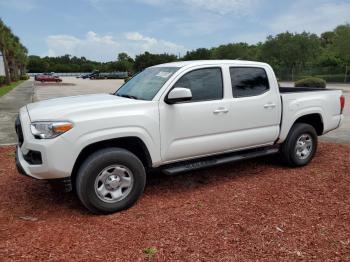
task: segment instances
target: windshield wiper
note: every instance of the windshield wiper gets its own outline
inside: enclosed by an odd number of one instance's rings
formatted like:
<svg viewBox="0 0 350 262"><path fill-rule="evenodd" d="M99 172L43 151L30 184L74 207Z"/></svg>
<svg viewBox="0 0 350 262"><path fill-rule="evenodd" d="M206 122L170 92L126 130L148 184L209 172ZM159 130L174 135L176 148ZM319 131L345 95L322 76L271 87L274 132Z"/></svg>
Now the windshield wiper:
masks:
<svg viewBox="0 0 350 262"><path fill-rule="evenodd" d="M116 94L117 96L122 97L133 99L137 100L139 99L135 96L124 94Z"/></svg>

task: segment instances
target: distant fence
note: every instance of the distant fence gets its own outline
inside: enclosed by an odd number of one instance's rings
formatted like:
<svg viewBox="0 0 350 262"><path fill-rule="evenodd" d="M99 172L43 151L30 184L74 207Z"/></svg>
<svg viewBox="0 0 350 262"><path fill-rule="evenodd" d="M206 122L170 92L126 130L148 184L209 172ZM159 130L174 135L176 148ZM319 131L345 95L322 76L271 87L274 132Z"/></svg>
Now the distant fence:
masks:
<svg viewBox="0 0 350 262"><path fill-rule="evenodd" d="M295 81L303 78L312 76L321 78L329 82L346 83L350 83L350 66L339 67L341 66L335 67L337 66L331 67L314 67L308 66L298 70L292 70L292 68L275 68L275 72L280 81Z"/></svg>
<svg viewBox="0 0 350 262"><path fill-rule="evenodd" d="M65 73L61 73L57 72L59 73L54 72L55 75L64 77L65 76L74 76L72 77L81 76L79 75L90 73L88 72L77 72ZM42 74L44 73L28 73L29 76L33 76Z"/></svg>
<svg viewBox="0 0 350 262"><path fill-rule="evenodd" d="M56 72L52 72L54 75L64 77L76 77L81 75L83 74L87 74L92 72L72 72L66 73ZM127 77L128 75L128 73L126 72L110 72L108 73L100 72L101 75L108 74L116 74L121 76L122 77ZM29 76L33 76L43 74L42 72L40 73L28 73Z"/></svg>

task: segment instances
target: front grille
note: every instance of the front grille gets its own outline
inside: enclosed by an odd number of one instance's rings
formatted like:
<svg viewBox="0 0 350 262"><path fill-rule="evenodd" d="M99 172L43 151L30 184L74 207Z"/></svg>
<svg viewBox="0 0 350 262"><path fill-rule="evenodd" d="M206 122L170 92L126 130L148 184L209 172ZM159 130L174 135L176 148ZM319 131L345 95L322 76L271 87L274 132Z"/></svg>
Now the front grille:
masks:
<svg viewBox="0 0 350 262"><path fill-rule="evenodd" d="M15 124L15 128L17 135L19 147L20 146L22 145L24 140L23 135L21 124L19 117L19 115L16 119Z"/></svg>

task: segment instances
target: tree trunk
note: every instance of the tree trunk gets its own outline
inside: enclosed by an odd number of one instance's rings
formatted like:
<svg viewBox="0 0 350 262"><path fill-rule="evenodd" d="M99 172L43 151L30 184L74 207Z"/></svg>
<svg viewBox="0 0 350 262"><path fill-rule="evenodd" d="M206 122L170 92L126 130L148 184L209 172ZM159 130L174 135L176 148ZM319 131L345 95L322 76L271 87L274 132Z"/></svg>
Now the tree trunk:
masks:
<svg viewBox="0 0 350 262"><path fill-rule="evenodd" d="M11 80L10 72L9 67L8 61L7 59L5 50L1 51L3 59L4 66L5 72L5 78L6 76L5 82L6 84L10 84Z"/></svg>
<svg viewBox="0 0 350 262"><path fill-rule="evenodd" d="M16 65L14 59L9 57L8 58L9 64L9 68L11 81L16 81L17 79Z"/></svg>

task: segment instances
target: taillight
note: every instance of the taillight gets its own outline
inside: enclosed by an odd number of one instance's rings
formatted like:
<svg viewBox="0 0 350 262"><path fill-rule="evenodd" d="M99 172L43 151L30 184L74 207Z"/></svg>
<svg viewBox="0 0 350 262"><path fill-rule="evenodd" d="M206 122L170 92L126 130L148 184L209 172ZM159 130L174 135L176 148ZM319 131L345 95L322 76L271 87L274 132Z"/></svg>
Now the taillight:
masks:
<svg viewBox="0 0 350 262"><path fill-rule="evenodd" d="M345 99L344 95L341 95L340 100L340 106L341 110L340 112L342 115L343 111L345 104Z"/></svg>

